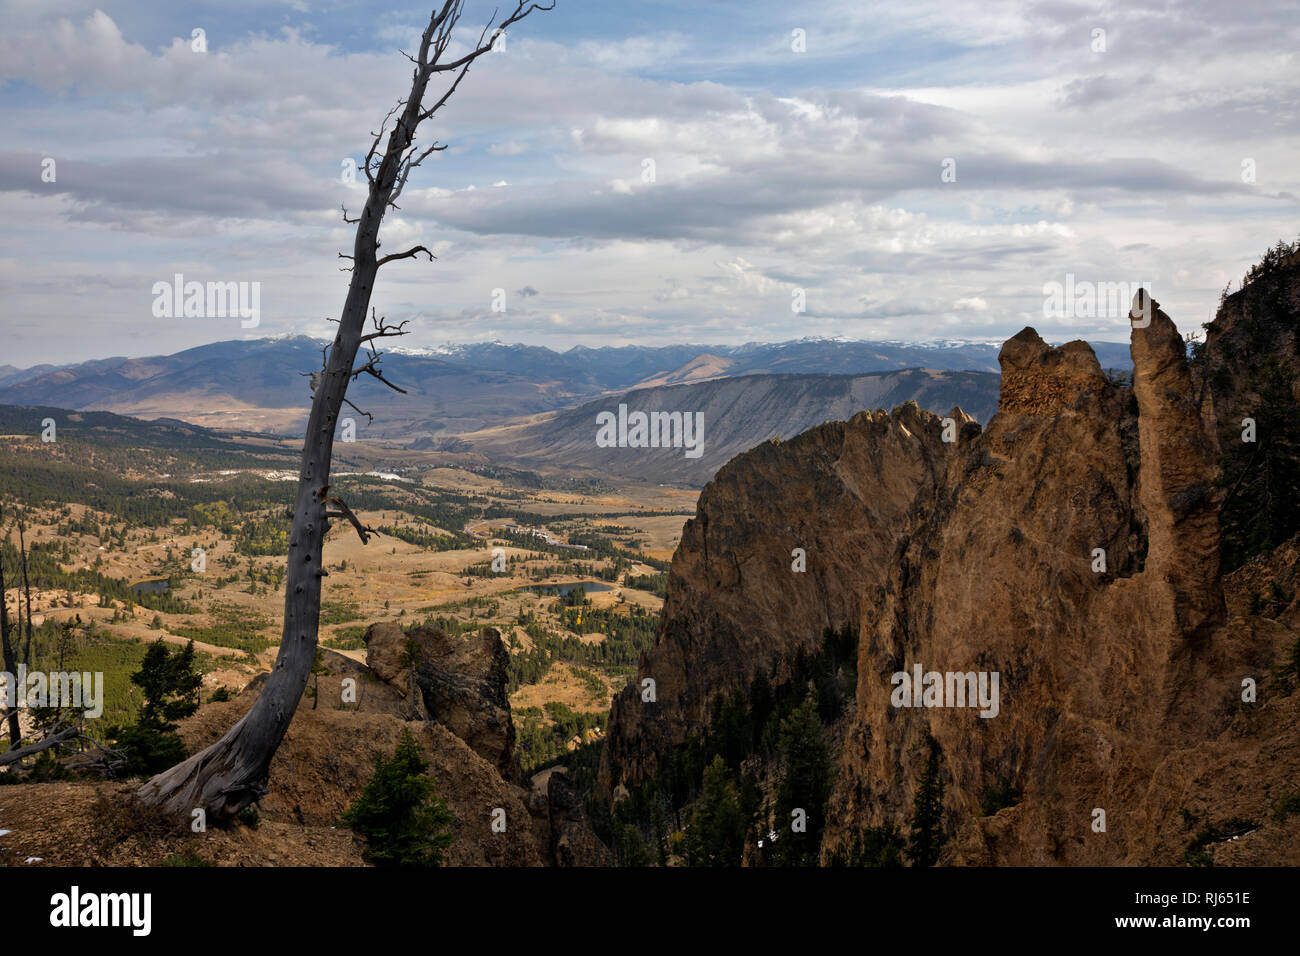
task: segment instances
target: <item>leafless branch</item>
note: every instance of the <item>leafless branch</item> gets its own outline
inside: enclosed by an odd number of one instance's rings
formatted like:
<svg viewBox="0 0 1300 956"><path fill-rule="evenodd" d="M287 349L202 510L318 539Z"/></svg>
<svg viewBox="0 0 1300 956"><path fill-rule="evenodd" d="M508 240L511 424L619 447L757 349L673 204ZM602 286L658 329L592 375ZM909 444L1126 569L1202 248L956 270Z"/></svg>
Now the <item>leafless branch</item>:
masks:
<svg viewBox="0 0 1300 956"><path fill-rule="evenodd" d="M373 424L373 418L372 414L359 408L349 399L345 396L343 400L344 402L360 415L364 415L367 419L369 424Z"/></svg>
<svg viewBox="0 0 1300 956"><path fill-rule="evenodd" d="M484 44L483 39L495 18L495 14L485 27L476 48L470 53L456 60L444 64L435 62L426 64L426 68L431 72L447 72L456 70L468 65L484 54L491 51L497 35L535 10L548 11L554 9L554 2L548 5L537 3L526 4L523 0L519 0L515 10L508 18L504 20L494 32L491 40ZM463 0L454 0L458 15ZM445 41L439 49L439 53L446 49Z"/></svg>
<svg viewBox="0 0 1300 956"><path fill-rule="evenodd" d="M21 760L28 756L43 751L72 739L82 736L82 723L79 722L49 735L40 741L24 746L11 749L0 755L0 766L4 766Z"/></svg>
<svg viewBox="0 0 1300 956"><path fill-rule="evenodd" d="M419 166L427 156L436 151L446 150L446 145L439 146L436 142L417 157L413 159L415 152L414 145L404 158L398 178L387 204L394 209L399 209L395 201L402 193L411 170Z"/></svg>
<svg viewBox="0 0 1300 956"><path fill-rule="evenodd" d="M374 325L375 331L362 336L360 340L361 344L383 337L392 337L409 334L404 328L410 320L403 320L395 326L386 325L386 317L376 317L372 308L372 321Z"/></svg>
<svg viewBox="0 0 1300 956"><path fill-rule="evenodd" d="M367 373L394 390L402 394L406 394L406 390L395 385L384 377L378 366L379 360L383 353L376 353L372 351L370 359L365 364L354 369L351 374L354 381L361 373Z"/></svg>
<svg viewBox="0 0 1300 956"><path fill-rule="evenodd" d="M379 532L367 526L363 526L357 517L346 503L339 498L331 496L322 499L326 502L337 505L340 510L335 512L327 511L324 516L328 520L343 518L349 521L357 532L363 544L367 544L370 535L379 536Z"/></svg>
<svg viewBox="0 0 1300 956"><path fill-rule="evenodd" d="M388 113L385 117L378 132L373 134L374 139L363 164L363 169L372 187L375 182L372 167L380 143L386 130L387 123L397 111L405 105L406 101L399 99L397 103Z"/></svg>
<svg viewBox="0 0 1300 956"><path fill-rule="evenodd" d="M378 260L377 265L381 266L388 262L400 259L410 258L422 252L428 256L431 262L436 258L423 244L401 253L388 255L383 257Z"/></svg>

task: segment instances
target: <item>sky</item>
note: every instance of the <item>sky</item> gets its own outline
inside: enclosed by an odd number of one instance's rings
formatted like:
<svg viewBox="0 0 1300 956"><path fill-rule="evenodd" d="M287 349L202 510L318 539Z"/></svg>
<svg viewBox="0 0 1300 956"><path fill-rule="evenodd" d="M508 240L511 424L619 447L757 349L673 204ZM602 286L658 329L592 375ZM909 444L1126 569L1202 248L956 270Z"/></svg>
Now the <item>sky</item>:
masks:
<svg viewBox="0 0 1300 956"><path fill-rule="evenodd" d="M1300 4L1279 2L1100 3L934 0L811 3L562 0L511 28L501 49L479 59L446 107L421 127L421 141L448 145L418 169L380 232L385 252L423 243L437 255L383 266L372 302L391 321L410 320L405 347L494 340L550 346L753 342L813 337L1000 342L1030 324L1050 341L1128 339L1127 317L1102 308L1045 309L1050 283L1145 285L1184 332L1210 319L1220 296L1268 246L1300 230ZM330 335L348 284L337 255L353 243L339 207L361 208L366 180L346 181L388 109L410 88L410 52L430 14L428 5L327 0L172 2L0 0L0 366L163 354L212 341L298 334ZM234 316L157 316L155 283L256 282L260 309L254 328ZM467 0L458 51L475 40L493 5Z"/></svg>

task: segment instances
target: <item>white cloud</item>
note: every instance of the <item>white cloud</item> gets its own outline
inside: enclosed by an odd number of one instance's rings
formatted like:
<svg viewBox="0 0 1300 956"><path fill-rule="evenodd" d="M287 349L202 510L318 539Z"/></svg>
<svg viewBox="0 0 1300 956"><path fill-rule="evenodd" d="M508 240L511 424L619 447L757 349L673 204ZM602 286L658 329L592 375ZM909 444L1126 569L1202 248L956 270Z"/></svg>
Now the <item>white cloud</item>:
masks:
<svg viewBox="0 0 1300 956"><path fill-rule="evenodd" d="M1064 273L1151 281L1180 326L1205 321L1222 285L1276 238L1294 235L1300 183L1295 122L1297 11L1279 3L1257 18L1227 18L1213 5L1094 7L1024 2L922 3L888 8L840 2L797 14L772 4L730 32L713 28L714 10L666 14L660 32L571 19L515 27L508 52L480 63L426 133L452 146L419 169L384 235L386 249L428 244L439 260L389 266L375 296L434 340L478 336L489 319L497 336L546 342L770 338L822 333L912 339L959 332L1004 337L1030 320L1050 336L1041 314L1041 283ZM337 311L345 278L336 256L352 242L338 207L360 208L363 184L340 182L340 162L361 159L378 120L409 82L409 63L397 53L421 28L407 13L368 16L365 43L332 22L353 14L343 7L297 13L293 4L233 4L230 23L208 23L209 53L189 49L190 10L183 6L160 27L149 8L124 1L107 14L84 2L7 6L0 61L8 107L0 116L0 208L11 227L0 241L0 290L19 319L9 320L13 362L77 358L228 337L221 327L139 328L140 286L185 269L265 281L272 331L301 329ZM547 311L485 315L490 289L546 288ZM809 314L792 321L789 289L808 289ZM807 29L808 53L791 54L787 23ZM1093 22L1108 29L1108 53L1087 49ZM41 183L40 160L57 158L58 182ZM943 158L956 159L956 181L940 180ZM1255 161L1256 183L1241 181L1242 159ZM1070 334L1123 335L1098 324ZM643 160L654 159L655 182L644 181Z"/></svg>

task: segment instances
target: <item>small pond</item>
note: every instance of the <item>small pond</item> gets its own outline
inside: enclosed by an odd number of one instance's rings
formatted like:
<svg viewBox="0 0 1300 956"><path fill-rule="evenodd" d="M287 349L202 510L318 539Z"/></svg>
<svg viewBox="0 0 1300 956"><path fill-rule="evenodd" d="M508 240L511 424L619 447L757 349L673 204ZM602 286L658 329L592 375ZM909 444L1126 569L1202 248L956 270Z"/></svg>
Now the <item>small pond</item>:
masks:
<svg viewBox="0 0 1300 956"><path fill-rule="evenodd" d="M169 589L169 582L167 578L160 578L141 581L131 585L130 590L137 594L149 594L166 593Z"/></svg>

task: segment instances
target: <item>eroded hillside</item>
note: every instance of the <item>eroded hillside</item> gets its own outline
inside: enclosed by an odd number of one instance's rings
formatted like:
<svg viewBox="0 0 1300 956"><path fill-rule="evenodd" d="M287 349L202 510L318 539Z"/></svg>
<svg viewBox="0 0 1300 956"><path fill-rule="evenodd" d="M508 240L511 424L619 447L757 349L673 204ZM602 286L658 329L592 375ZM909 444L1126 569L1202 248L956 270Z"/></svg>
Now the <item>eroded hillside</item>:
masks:
<svg viewBox="0 0 1300 956"><path fill-rule="evenodd" d="M365 788L379 757L390 757L407 730L429 762L437 792L451 813L451 841L443 861L450 866L603 865L610 855L592 833L567 774L556 771L532 783L521 775L506 690L505 648L495 628L456 637L435 628L378 624L368 630L366 665L332 651L321 651L311 680L271 766L269 789L259 802L253 826L244 821L196 832L187 820L174 820L140 806L133 797L140 784L89 781L8 785L0 822L6 829L0 864L26 861L51 865L212 865L363 865L366 844L340 823L340 816ZM231 701L208 703L181 725L180 733L191 752L210 745L247 713L266 682L263 673Z"/></svg>
<svg viewBox="0 0 1300 956"><path fill-rule="evenodd" d="M1248 289L1228 298L1194 362L1172 320L1153 304L1150 324L1134 323L1132 385L1108 376L1082 341L1051 349L1029 328L1005 343L998 411L983 432L954 409L950 424L911 405L822 426L783 444L770 443L734 460L706 487L673 561L659 639L641 663L637 682L616 699L602 769L602 788L615 801L682 773L677 753L715 730L720 700L742 698L760 669L778 686L819 650L824 632L848 628L856 645L856 664L835 672L854 683L842 712L828 709L837 775L824 817L823 862L848 853L865 833L906 828L931 738L939 744L946 842L942 862L961 864L1178 864L1197 841L1219 862L1300 862L1300 820L1280 810L1296 785L1300 748L1296 727L1294 543L1273 548L1225 578L1221 564L1220 510L1228 496L1220 464L1241 436L1232 415L1251 388L1242 342L1285 354L1280 367L1294 380L1295 295L1274 291L1258 306ZM969 706L895 706L893 674L926 671L999 675L1000 700L994 716ZM738 764L771 791L773 752L756 743ZM1295 290L1299 270L1293 264L1256 280Z"/></svg>

